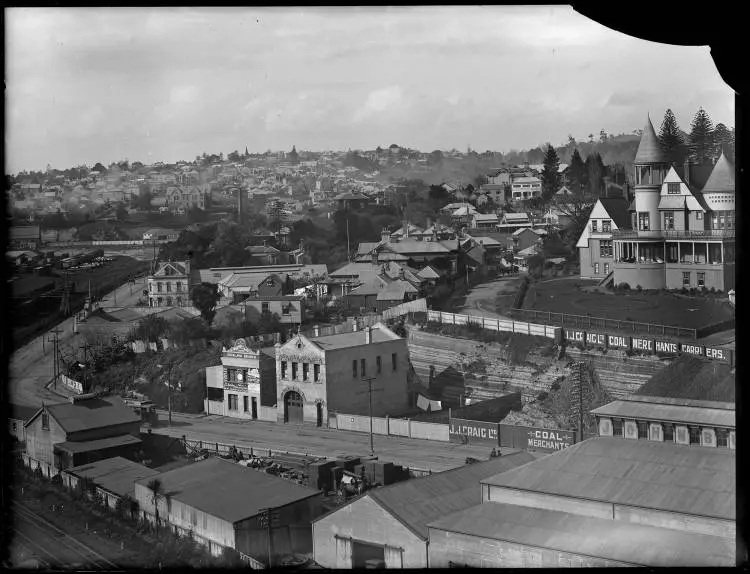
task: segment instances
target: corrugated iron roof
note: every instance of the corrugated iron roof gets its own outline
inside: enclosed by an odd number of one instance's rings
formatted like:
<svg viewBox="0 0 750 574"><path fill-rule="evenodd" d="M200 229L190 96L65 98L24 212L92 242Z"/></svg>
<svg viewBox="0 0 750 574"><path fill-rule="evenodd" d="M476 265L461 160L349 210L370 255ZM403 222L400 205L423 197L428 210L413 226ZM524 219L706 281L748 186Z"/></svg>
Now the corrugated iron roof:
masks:
<svg viewBox="0 0 750 574"><path fill-rule="evenodd" d="M158 471L121 457L114 457L67 469L65 472L78 477L91 479L95 484L108 491L121 496L134 494L134 485L135 481L157 475Z"/></svg>
<svg viewBox="0 0 750 574"><path fill-rule="evenodd" d="M228 461L218 458L210 458L205 460L160 474L155 477L161 481L165 494L169 494L171 498L225 521L233 523L255 516L264 508L275 508L315 496L320 491ZM152 478L138 480L136 484L145 486Z"/></svg>
<svg viewBox="0 0 750 574"><path fill-rule="evenodd" d="M367 495L396 517L424 540L428 537L427 524L448 513L468 508L481 501L480 480L534 461L534 456L526 452L519 452L493 459L463 466L458 468L372 490Z"/></svg>
<svg viewBox="0 0 750 574"><path fill-rule="evenodd" d="M631 400L617 400L592 410L592 414L622 418L669 422L735 428L735 412L730 410L669 404L659 404L651 402L642 402Z"/></svg>
<svg viewBox="0 0 750 574"><path fill-rule="evenodd" d="M681 445L643 440L629 440L611 437L595 437L549 455L523 467L482 481L487 484L515 489L541 492L565 497L596 500L620 504L730 520L735 520L736 485L735 452L727 449Z"/></svg>
<svg viewBox="0 0 750 574"><path fill-rule="evenodd" d="M715 165L703 189L703 193L709 193L716 192L720 193L735 192L735 167L727 157L722 153Z"/></svg>
<svg viewBox="0 0 750 574"><path fill-rule="evenodd" d="M483 539L500 540L523 545L649 567L680 566L734 566L736 562L736 543L734 539L696 534L678 530L585 516L558 511L493 502L486 502L462 511L451 514L429 524L430 529L467 534Z"/></svg>
<svg viewBox="0 0 750 574"><path fill-rule="evenodd" d="M49 413L67 433L70 433L136 422L140 422L140 417L134 413L132 409L127 406L119 396L101 396L78 401L74 403L63 403L46 406ZM28 425L31 420L26 423Z"/></svg>
<svg viewBox="0 0 750 574"><path fill-rule="evenodd" d="M14 420L19 420L26 421L33 417L35 413L41 409L38 407L33 407L11 403L9 404L10 410L10 418Z"/></svg>
<svg viewBox="0 0 750 574"><path fill-rule="evenodd" d="M693 399L694 398L671 397L654 396L642 394L640 389L638 394L630 395L627 400L649 403L654 403L672 405L676 405L692 407L702 407L712 409L719 409L735 411L736 407L734 402Z"/></svg>
<svg viewBox="0 0 750 574"><path fill-rule="evenodd" d="M636 155L633 163L637 164L660 163L667 163L668 159L661 147L661 143L655 131L652 123L649 117L644 128Z"/></svg>
<svg viewBox="0 0 750 574"><path fill-rule="evenodd" d="M324 350L334 350L356 346L365 345L365 330L358 330L358 331L315 337L309 337L312 342L320 348ZM397 340L401 338L383 325L379 323L371 327L371 343L377 343Z"/></svg>
<svg viewBox="0 0 750 574"><path fill-rule="evenodd" d="M142 443L141 439L135 437L129 434L122 435L87 441L68 441L54 444L54 448L66 451L70 453L76 453L97 451L110 448L136 445Z"/></svg>

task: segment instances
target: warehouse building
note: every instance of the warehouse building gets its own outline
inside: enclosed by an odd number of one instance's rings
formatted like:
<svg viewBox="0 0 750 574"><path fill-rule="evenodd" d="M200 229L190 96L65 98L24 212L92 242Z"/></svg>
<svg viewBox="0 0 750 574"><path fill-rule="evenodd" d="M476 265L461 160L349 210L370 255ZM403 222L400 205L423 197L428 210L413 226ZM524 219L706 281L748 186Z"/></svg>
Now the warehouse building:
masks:
<svg viewBox="0 0 750 574"><path fill-rule="evenodd" d="M559 568L648 566L653 567L704 566L724 567L734 566L734 540L715 536L703 536L685 532L625 522L619 522L555 510L494 502L486 502L467 510L449 515L429 525L430 568L469 568L473 567L496 568Z"/></svg>
<svg viewBox="0 0 750 574"><path fill-rule="evenodd" d="M130 499L135 500L135 482L142 479L148 479L160 473L158 471L121 457L114 457L87 464L70 468L62 472L62 480L64 485L71 490L82 488L87 482L92 485L106 507L114 510L121 499Z"/></svg>
<svg viewBox="0 0 750 574"><path fill-rule="evenodd" d="M283 555L312 553L311 521L322 513L322 492L221 458L210 458L205 460L162 473L135 483L135 497L142 515L147 520L154 521L157 507L160 521L166 522L179 533L185 535L189 533L199 542L207 546L212 554L220 555L225 548L235 549L243 555L267 564L269 548L268 531L258 519L265 509L270 510L271 530L271 558L276 564ZM154 478L161 484L161 495L156 497L148 485Z"/></svg>
<svg viewBox="0 0 750 574"><path fill-rule="evenodd" d="M482 501L478 481L535 460L535 456L525 451L513 454L381 488L374 489L344 507L337 509L313 522L314 559L319 565L329 568L362 568L384 564L386 568L428 568L428 523L448 513L471 507Z"/></svg>
<svg viewBox="0 0 750 574"><path fill-rule="evenodd" d="M410 408L410 397L407 385L409 364L407 342L383 324L378 323L361 331L313 337L298 334L283 345L277 345L275 353L278 396L278 421L300 424L307 423L322 426L327 424L329 411L350 414L368 415L370 400L367 378L371 378L373 398L372 405L372 416L397 416Z"/></svg>
<svg viewBox="0 0 750 574"><path fill-rule="evenodd" d="M735 449L736 431L734 403L685 399L632 395L628 399L613 401L592 411L596 418L600 436L611 436L635 440L644 440L670 442L677 444L729 449Z"/></svg>
<svg viewBox="0 0 750 574"><path fill-rule="evenodd" d="M32 468L41 467L45 475L50 476L71 467L115 456L132 456L141 443L140 434L141 418L117 396L101 396L94 394L71 396L69 402L43 406L25 424L25 435L26 451L24 455L24 462Z"/></svg>
<svg viewBox="0 0 750 574"><path fill-rule="evenodd" d="M482 505L443 518L429 525L430 566L522 567L691 566L734 566L736 550L736 488L734 451L730 450L644 440L625 440L613 437L595 437L518 468L481 481Z"/></svg>

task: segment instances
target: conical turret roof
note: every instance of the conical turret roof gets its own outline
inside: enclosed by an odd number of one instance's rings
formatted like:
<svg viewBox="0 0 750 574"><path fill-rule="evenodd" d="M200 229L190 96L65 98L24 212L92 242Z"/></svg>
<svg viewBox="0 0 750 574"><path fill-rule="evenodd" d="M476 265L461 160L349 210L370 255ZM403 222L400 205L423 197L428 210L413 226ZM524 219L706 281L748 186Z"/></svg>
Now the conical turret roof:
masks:
<svg viewBox="0 0 750 574"><path fill-rule="evenodd" d="M735 167L723 152L713 168L713 169L703 189L703 193L722 192L735 192Z"/></svg>
<svg viewBox="0 0 750 574"><path fill-rule="evenodd" d="M662 163L668 163L667 155L662 151L660 142L657 136L649 116L647 120L634 161L635 164Z"/></svg>

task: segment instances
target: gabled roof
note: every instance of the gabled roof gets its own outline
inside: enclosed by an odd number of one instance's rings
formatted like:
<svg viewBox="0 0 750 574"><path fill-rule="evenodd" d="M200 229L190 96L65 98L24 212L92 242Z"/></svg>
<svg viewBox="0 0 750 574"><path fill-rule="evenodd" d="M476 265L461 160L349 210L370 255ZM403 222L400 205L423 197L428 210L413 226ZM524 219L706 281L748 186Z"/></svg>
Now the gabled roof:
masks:
<svg viewBox="0 0 750 574"><path fill-rule="evenodd" d="M518 222L519 221L524 221L529 220L529 215L524 212L519 213L506 213L503 215L503 219L509 222L514 221Z"/></svg>
<svg viewBox="0 0 750 574"><path fill-rule="evenodd" d="M167 268L171 268L179 275L186 275L185 263L180 262L171 261L167 262L163 262L159 263L159 267L154 274L154 276L165 276L165 272Z"/></svg>
<svg viewBox="0 0 750 574"><path fill-rule="evenodd" d="M623 198L600 198L599 201L616 225L618 229L625 229L630 227L630 218L628 212L628 201Z"/></svg>
<svg viewBox="0 0 750 574"><path fill-rule="evenodd" d="M76 401L75 403L63 403L45 406L50 415L67 433L71 433L131 423L140 422L140 417L135 414L131 408L127 406L119 396L101 396ZM43 410L39 409L36 415L26 422L27 427Z"/></svg>
<svg viewBox="0 0 750 574"><path fill-rule="evenodd" d="M703 193L735 193L735 167L723 152L716 163L703 189Z"/></svg>
<svg viewBox="0 0 750 574"><path fill-rule="evenodd" d="M436 272L433 268L428 265L419 271L418 274L421 277L427 279L440 279L440 274Z"/></svg>
<svg viewBox="0 0 750 574"><path fill-rule="evenodd" d="M731 410L657 403L633 400L615 400L591 411L593 415L638 420L647 420L681 424L716 426L727 428L736 428L735 417L735 412Z"/></svg>
<svg viewBox="0 0 750 574"><path fill-rule="evenodd" d="M662 163L668 163L668 158L661 148L661 143L655 131L652 122L648 116L634 161L635 164Z"/></svg>
<svg viewBox="0 0 750 574"><path fill-rule="evenodd" d="M467 465L450 470L372 490L366 494L421 538L425 540L429 537L427 525L448 513L466 509L481 502L480 481L484 479L531 462L536 458L528 452L519 452L486 461Z"/></svg>
<svg viewBox="0 0 750 574"><path fill-rule="evenodd" d="M210 458L186 466L162 473L156 476L172 499L228 522L233 523L255 516L264 508L275 508L285 506L294 502L316 496L320 492L311 488L219 458ZM152 478L144 478L135 483L145 486Z"/></svg>
<svg viewBox="0 0 750 574"><path fill-rule="evenodd" d="M550 454L524 466L482 481L487 484L514 489L544 493L574 499L585 499L670 512L732 520L736 519L736 452L728 449L692 446L645 440L631 440L615 437L595 437L573 445L567 449Z"/></svg>
<svg viewBox="0 0 750 574"><path fill-rule="evenodd" d="M431 529L477 536L483 543L486 539L505 541L526 547L551 549L559 552L592 557L633 565L656 567L703 566L734 566L736 562L736 544L732 538L699 534L680 530L590 516L542 508L488 501L443 517L429 524Z"/></svg>

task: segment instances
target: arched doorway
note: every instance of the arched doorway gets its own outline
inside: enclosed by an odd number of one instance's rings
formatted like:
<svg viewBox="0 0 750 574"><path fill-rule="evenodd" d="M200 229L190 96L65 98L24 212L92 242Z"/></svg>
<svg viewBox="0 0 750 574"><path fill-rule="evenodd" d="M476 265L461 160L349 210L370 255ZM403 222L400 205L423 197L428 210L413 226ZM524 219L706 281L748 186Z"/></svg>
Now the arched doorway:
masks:
<svg viewBox="0 0 750 574"><path fill-rule="evenodd" d="M303 411L303 401L299 393L295 391L290 391L285 395L284 402L284 413L285 423L301 424L304 418Z"/></svg>
<svg viewBox="0 0 750 574"><path fill-rule="evenodd" d="M323 425L323 410L322 403L318 402L316 405L316 413L317 415L316 419L316 423L318 427L322 427Z"/></svg>

